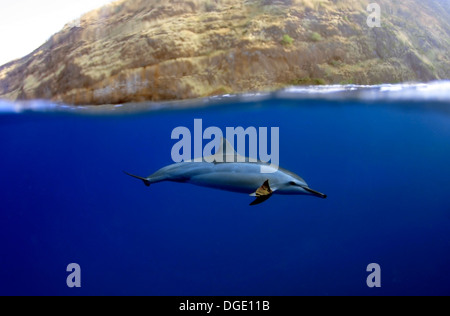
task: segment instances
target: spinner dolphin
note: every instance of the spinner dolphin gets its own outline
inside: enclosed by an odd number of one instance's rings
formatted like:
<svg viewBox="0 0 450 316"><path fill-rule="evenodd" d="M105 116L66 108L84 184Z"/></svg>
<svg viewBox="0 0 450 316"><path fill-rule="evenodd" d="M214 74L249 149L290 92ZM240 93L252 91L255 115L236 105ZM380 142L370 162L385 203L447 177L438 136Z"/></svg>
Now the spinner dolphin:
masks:
<svg viewBox="0 0 450 316"><path fill-rule="evenodd" d="M143 181L146 186L163 181L168 181L184 183L189 183L200 186L214 188L229 191L248 194L257 198L250 205L260 204L270 198L273 194L292 195L310 195L326 199L326 195L310 188L304 179L292 172L280 167L270 165L264 162L259 161L251 162L249 158L240 156L226 139L223 139L220 147L216 154L200 161L186 161L169 165L164 167L147 177L141 177L125 172L125 174ZM260 172L262 166L266 169L265 173ZM228 155L233 155L233 159L227 159Z"/></svg>

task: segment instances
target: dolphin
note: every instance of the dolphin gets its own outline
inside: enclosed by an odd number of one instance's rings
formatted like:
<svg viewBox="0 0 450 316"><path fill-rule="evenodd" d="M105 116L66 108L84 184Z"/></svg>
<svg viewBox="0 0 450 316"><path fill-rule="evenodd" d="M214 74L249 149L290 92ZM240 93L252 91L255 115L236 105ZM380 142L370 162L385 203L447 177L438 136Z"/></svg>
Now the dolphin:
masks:
<svg viewBox="0 0 450 316"><path fill-rule="evenodd" d="M205 158L200 161L186 161L173 164L164 167L147 177L142 177L123 171L126 174L132 177L143 181L146 186L163 181L168 181L184 183L189 183L200 186L247 194L257 198L249 205L257 205L269 199L273 194L292 195L309 195L319 197L325 199L326 195L310 188L304 179L292 172L280 167L270 165L261 161L252 162L248 157L244 157L235 152L233 147L227 140L223 138L219 149L215 155ZM267 168L273 168L270 173L261 173L261 167ZM233 159L227 159L230 154Z"/></svg>

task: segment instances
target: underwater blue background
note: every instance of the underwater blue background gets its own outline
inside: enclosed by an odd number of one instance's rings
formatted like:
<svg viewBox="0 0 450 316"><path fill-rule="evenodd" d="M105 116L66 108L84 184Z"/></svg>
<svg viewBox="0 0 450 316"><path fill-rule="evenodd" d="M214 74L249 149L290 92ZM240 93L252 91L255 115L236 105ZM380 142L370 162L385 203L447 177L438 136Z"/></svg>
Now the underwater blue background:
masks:
<svg viewBox="0 0 450 316"><path fill-rule="evenodd" d="M289 100L273 99L233 104L219 107L113 116L98 116L46 113L0 114L0 295L388 295L450 295L450 114L407 104ZM122 169L145 177L171 162L171 148L177 142L170 137L174 127L185 126L193 131L194 118L203 118L203 127L218 126L224 131L227 126L280 127L280 165L302 176L311 187L328 195L326 200L305 196L274 196L262 205L250 207L251 196L176 183L159 183L147 188L142 183L123 174ZM74 262L81 266L81 289L66 287L67 265ZM382 288L368 288L366 266L377 262L381 267Z"/></svg>

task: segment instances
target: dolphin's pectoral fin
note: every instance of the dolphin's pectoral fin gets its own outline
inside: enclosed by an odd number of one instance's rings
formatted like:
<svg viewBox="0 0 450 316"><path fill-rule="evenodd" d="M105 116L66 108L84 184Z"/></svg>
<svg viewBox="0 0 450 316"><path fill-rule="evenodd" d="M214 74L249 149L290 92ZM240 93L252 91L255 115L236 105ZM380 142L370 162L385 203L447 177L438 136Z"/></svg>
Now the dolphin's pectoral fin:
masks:
<svg viewBox="0 0 450 316"><path fill-rule="evenodd" d="M265 201L271 197L273 192L269 184L269 180L266 180L263 185L259 188L257 189L255 193L251 194L251 196L255 196L257 198L249 205L256 205L261 203Z"/></svg>

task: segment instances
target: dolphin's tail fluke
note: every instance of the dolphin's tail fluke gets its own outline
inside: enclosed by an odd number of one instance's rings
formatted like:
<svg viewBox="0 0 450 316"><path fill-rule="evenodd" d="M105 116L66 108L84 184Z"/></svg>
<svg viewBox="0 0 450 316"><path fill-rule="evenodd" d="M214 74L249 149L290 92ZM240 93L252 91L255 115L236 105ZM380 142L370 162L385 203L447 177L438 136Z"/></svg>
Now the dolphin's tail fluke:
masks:
<svg viewBox="0 0 450 316"><path fill-rule="evenodd" d="M129 176L133 177L137 179L142 180L147 187L150 186L151 183L148 178L146 178L134 175L124 171L123 172Z"/></svg>

